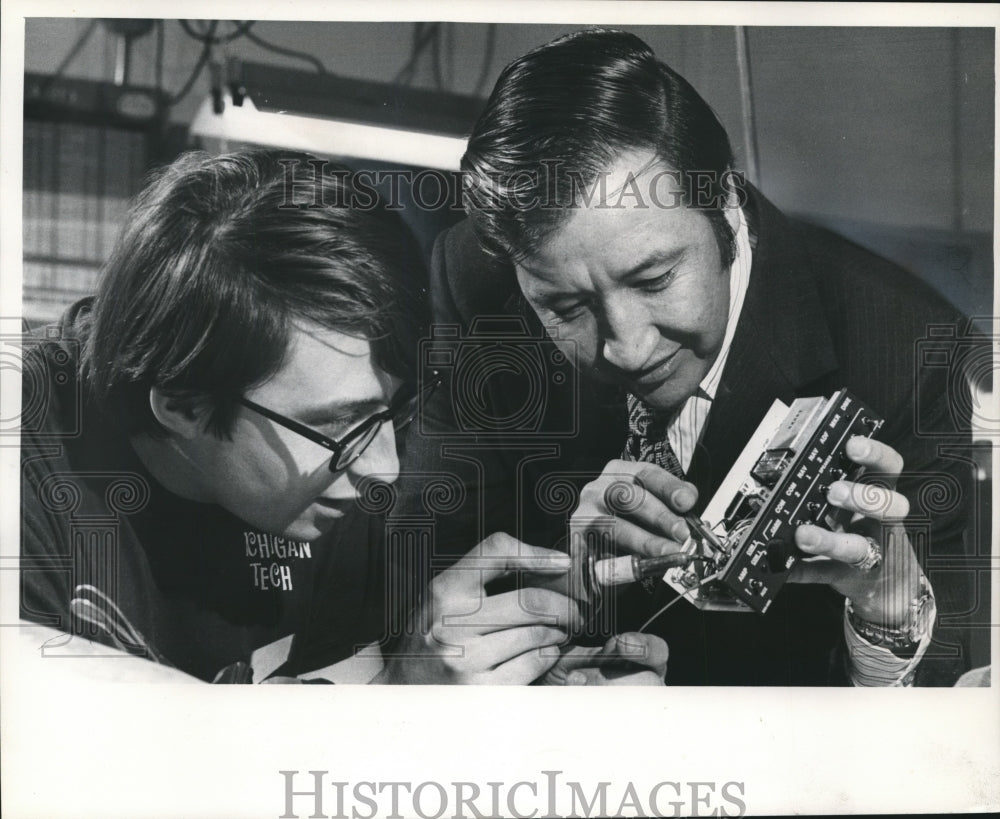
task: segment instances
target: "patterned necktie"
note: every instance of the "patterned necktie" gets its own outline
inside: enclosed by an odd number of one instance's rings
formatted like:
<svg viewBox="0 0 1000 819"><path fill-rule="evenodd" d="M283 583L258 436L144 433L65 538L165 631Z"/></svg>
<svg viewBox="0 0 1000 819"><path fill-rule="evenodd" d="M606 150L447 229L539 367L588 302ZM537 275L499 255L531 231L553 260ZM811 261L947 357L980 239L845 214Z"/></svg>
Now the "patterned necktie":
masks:
<svg viewBox="0 0 1000 819"><path fill-rule="evenodd" d="M622 455L622 460L649 462L657 465L679 478L684 478L684 471L667 438L667 428L670 418L657 412L630 393L627 398L629 433Z"/></svg>

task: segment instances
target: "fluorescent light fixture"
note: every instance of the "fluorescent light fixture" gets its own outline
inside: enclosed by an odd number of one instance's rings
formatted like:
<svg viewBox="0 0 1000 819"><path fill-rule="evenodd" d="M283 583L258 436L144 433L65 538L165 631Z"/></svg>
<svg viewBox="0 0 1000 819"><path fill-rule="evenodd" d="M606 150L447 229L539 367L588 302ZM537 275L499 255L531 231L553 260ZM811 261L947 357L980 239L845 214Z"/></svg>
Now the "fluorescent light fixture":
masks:
<svg viewBox="0 0 1000 819"><path fill-rule="evenodd" d="M258 111L250 98L245 99L242 106L234 106L228 93L224 98L226 105L222 114L214 114L212 101L209 97L201 105L191 125L191 133L202 137L300 150L322 155L364 158L393 163L447 170L458 170L467 139L393 128L309 117L290 113L273 113Z"/></svg>
<svg viewBox="0 0 1000 819"><path fill-rule="evenodd" d="M247 90L236 103L228 90L222 94L222 112L217 114L211 96L202 103L189 129L193 135L228 141L301 150L327 156L350 157L445 170L457 170L466 146L466 136L482 103L478 98L289 70L244 63L240 86Z"/></svg>

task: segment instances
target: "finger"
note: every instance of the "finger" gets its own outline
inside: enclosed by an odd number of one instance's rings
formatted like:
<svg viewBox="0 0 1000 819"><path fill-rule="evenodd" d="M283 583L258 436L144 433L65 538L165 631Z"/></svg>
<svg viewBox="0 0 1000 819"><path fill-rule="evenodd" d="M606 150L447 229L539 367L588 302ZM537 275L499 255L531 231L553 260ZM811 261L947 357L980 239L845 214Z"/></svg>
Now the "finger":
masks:
<svg viewBox="0 0 1000 819"><path fill-rule="evenodd" d="M526 685L532 682L540 677L550 670L560 658L559 652L543 648L528 651L501 664L488 674L483 677L482 682L492 684Z"/></svg>
<svg viewBox="0 0 1000 819"><path fill-rule="evenodd" d="M668 496L668 503L661 500L659 496L647 490L643 484L629 483L619 480L608 485L604 492L604 505L612 514L624 517L651 532L679 543L685 542L690 535L688 527L681 514L675 510L689 508L691 499L696 497L696 493L690 491L687 484L676 486ZM680 482L673 476L668 476L676 482Z"/></svg>
<svg viewBox="0 0 1000 819"><path fill-rule="evenodd" d="M652 494L662 502L667 503L678 512L688 512L697 501L698 492L694 485L681 479L655 464L644 462L634 462L617 460L609 463L602 472L602 477L607 484L621 482L635 484Z"/></svg>
<svg viewBox="0 0 1000 819"><path fill-rule="evenodd" d="M843 564L851 565L859 563L868 555L869 547L867 539L861 535L845 532L833 532L811 525L804 525L797 528L795 534L796 543L802 551L810 555L824 556Z"/></svg>
<svg viewBox="0 0 1000 819"><path fill-rule="evenodd" d="M620 658L644 665L654 671L662 678L666 673L669 654L667 643L661 638L654 635L635 632L628 632L616 636L614 650ZM606 647L610 645L610 640Z"/></svg>
<svg viewBox="0 0 1000 819"><path fill-rule="evenodd" d="M617 685L644 686L660 686L664 685L662 676L651 670L633 670L603 666L602 667L586 668L575 670L566 679L566 685L613 686Z"/></svg>
<svg viewBox="0 0 1000 819"><path fill-rule="evenodd" d="M788 574L786 580L790 583L828 585L838 589L842 587L845 582L856 576L857 572L848 565L835 560L820 559L822 560L798 560Z"/></svg>
<svg viewBox="0 0 1000 819"><path fill-rule="evenodd" d="M535 587L527 587L484 598L476 611L443 615L441 619L442 630L453 628L462 630L466 634L486 634L520 626L542 625L576 632L583 628L584 621L576 601L558 592Z"/></svg>
<svg viewBox="0 0 1000 819"><path fill-rule="evenodd" d="M882 442L862 436L854 436L848 440L846 447L846 453L851 460L860 465L890 477L897 477L903 469L904 463L902 456L893 448Z"/></svg>
<svg viewBox="0 0 1000 819"><path fill-rule="evenodd" d="M663 678L666 674L668 655L668 645L660 638L653 635L631 632L612 637L599 649L592 648L580 651L575 648L564 654L561 667L570 670L586 668L598 668L625 662L645 666Z"/></svg>
<svg viewBox="0 0 1000 819"><path fill-rule="evenodd" d="M594 658L601 654L603 648L600 646L588 646L570 645L565 648L562 654L558 670L561 671L570 671L576 668L593 666L596 661Z"/></svg>
<svg viewBox="0 0 1000 819"><path fill-rule="evenodd" d="M613 542L610 546L617 552L634 554L646 557L651 557L678 551L683 544L684 540L676 541L663 537L623 518L608 519L606 516L599 519L602 524L610 520L612 524ZM574 527L574 532L585 532L593 522L587 519L577 519L570 524ZM597 527L602 534L608 530L602 526Z"/></svg>
<svg viewBox="0 0 1000 819"><path fill-rule="evenodd" d="M828 488L827 499L832 505L860 514L867 518L878 520L900 520L906 518L909 513L909 503L905 497L888 487L872 483L843 481L836 481Z"/></svg>
<svg viewBox="0 0 1000 819"><path fill-rule="evenodd" d="M851 600L856 613L864 620L892 624L902 622L907 615L910 603L918 592L922 572L904 529L887 530L882 541L883 561L880 567L870 572L860 572L848 563L836 560L816 559L797 562L789 574L789 582L827 584ZM847 538L858 538L858 535L846 535ZM866 551L868 542L862 539Z"/></svg>
<svg viewBox="0 0 1000 819"><path fill-rule="evenodd" d="M472 586L481 586L513 571L524 570L552 575L567 572L571 566L569 556L562 552L526 544L505 533L498 532L490 535L442 574L447 577L447 583L457 583L468 588Z"/></svg>
<svg viewBox="0 0 1000 819"><path fill-rule="evenodd" d="M548 649L544 654L548 655L561 656L558 647L566 642L568 638L567 632L558 629L538 625L513 628L486 634L466 644L465 649L470 668L478 670L491 670L508 661L529 651Z"/></svg>

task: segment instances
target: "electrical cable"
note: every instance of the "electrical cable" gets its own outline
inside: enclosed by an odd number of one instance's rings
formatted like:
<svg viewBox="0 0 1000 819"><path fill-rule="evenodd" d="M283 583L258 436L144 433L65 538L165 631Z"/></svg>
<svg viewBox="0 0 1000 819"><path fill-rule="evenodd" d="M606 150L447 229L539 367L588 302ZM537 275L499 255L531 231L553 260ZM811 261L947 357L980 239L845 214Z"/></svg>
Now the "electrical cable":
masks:
<svg viewBox="0 0 1000 819"><path fill-rule="evenodd" d="M74 587L74 595L70 602L70 609L72 614L101 629L114 641L117 647L131 653L136 648L142 648L155 662L172 667L171 663L156 652L139 631L135 628L121 609L104 592L90 584L81 584Z"/></svg>
<svg viewBox="0 0 1000 819"><path fill-rule="evenodd" d="M53 73L44 80L45 87L63 74L73 60L77 56L91 36L99 21L94 18L87 26L77 39L73 45Z"/></svg>
<svg viewBox="0 0 1000 819"><path fill-rule="evenodd" d="M166 103L167 107L171 107L177 104L186 97L193 87L200 75L204 67L211 57L212 41L214 37L214 32L217 25L217 21L212 21L207 38L199 41L203 42L203 46L201 54L191 74L180 91L168 99Z"/></svg>
<svg viewBox="0 0 1000 819"><path fill-rule="evenodd" d="M156 20L156 46L154 70L154 83L157 91L163 91L164 54L165 48L164 20Z"/></svg>
<svg viewBox="0 0 1000 819"><path fill-rule="evenodd" d="M420 55L426 47L432 40L434 32L433 27L429 26L425 29L426 24L422 22L417 22L414 27L410 59L403 70L406 72L406 84L411 84L414 78L417 63Z"/></svg>
<svg viewBox="0 0 1000 819"><path fill-rule="evenodd" d="M442 39L440 29L436 30L431 42L431 59L433 76L436 89L442 92L445 87L443 74L441 66Z"/></svg>
<svg viewBox="0 0 1000 819"><path fill-rule="evenodd" d="M325 66L319 59L312 55L307 53L283 47L262 39L248 29L242 33L247 39L268 51L278 54L302 60L308 62L313 65L319 74L328 74L327 70Z"/></svg>
<svg viewBox="0 0 1000 819"><path fill-rule="evenodd" d="M484 54L481 71L474 87L473 96L481 96L485 85L489 77L489 71L492 65L496 41L496 24L489 24L487 28L486 42L484 48Z"/></svg>
<svg viewBox="0 0 1000 819"><path fill-rule="evenodd" d="M448 89L453 89L456 77L455 65L456 49L456 28L455 24L448 24L445 30L446 36L445 47L444 51L446 56L446 84Z"/></svg>
<svg viewBox="0 0 1000 819"><path fill-rule="evenodd" d="M393 84L401 83L407 85L412 83L416 64L421 54L434 37L438 24L429 24L425 31L423 22L415 24L410 56L408 60L392 80Z"/></svg>
<svg viewBox="0 0 1000 819"><path fill-rule="evenodd" d="M719 575L716 573L707 577L697 585L677 596L662 607L647 620L637 631L641 633L673 605L684 597L696 591L708 583L717 579Z"/></svg>
<svg viewBox="0 0 1000 819"><path fill-rule="evenodd" d="M412 75L412 68L417 52L418 43L420 38L420 34L423 24L418 22L414 24L409 59L397 73L392 80L393 83L402 83L404 78L409 71Z"/></svg>
<svg viewBox="0 0 1000 819"><path fill-rule="evenodd" d="M234 30L225 36L215 36L215 29L199 32L195 30L193 23L189 20L182 19L178 21L186 34L193 39L204 44L219 45L231 42L248 34L249 30L254 26L257 21L228 21L235 24ZM216 26L220 21L208 21Z"/></svg>

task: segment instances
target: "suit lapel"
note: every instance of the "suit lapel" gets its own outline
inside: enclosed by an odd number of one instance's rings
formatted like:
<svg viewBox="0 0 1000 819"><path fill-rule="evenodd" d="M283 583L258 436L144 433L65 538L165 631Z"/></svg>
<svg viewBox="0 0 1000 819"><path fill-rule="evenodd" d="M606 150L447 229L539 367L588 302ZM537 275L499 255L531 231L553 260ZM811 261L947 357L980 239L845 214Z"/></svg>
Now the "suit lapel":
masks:
<svg viewBox="0 0 1000 819"><path fill-rule="evenodd" d="M837 361L822 304L807 257L797 239L797 228L752 187L745 211L755 242L748 293L705 430L686 475L698 488L702 506L711 497L776 397L789 404L802 388L837 370ZM581 433L577 446L568 445L570 460L590 466L618 456L628 430L623 395L617 403L607 389L589 385L582 390ZM543 332L539 319L515 285L503 305L506 313L523 316L534 334Z"/></svg>
<svg viewBox="0 0 1000 819"><path fill-rule="evenodd" d="M806 256L796 240L796 228L753 188L746 211L751 227L757 237L747 295L728 358L704 432L687 475L698 488L702 504L710 499L775 398L790 402L801 388L838 368L836 358L823 309Z"/></svg>

